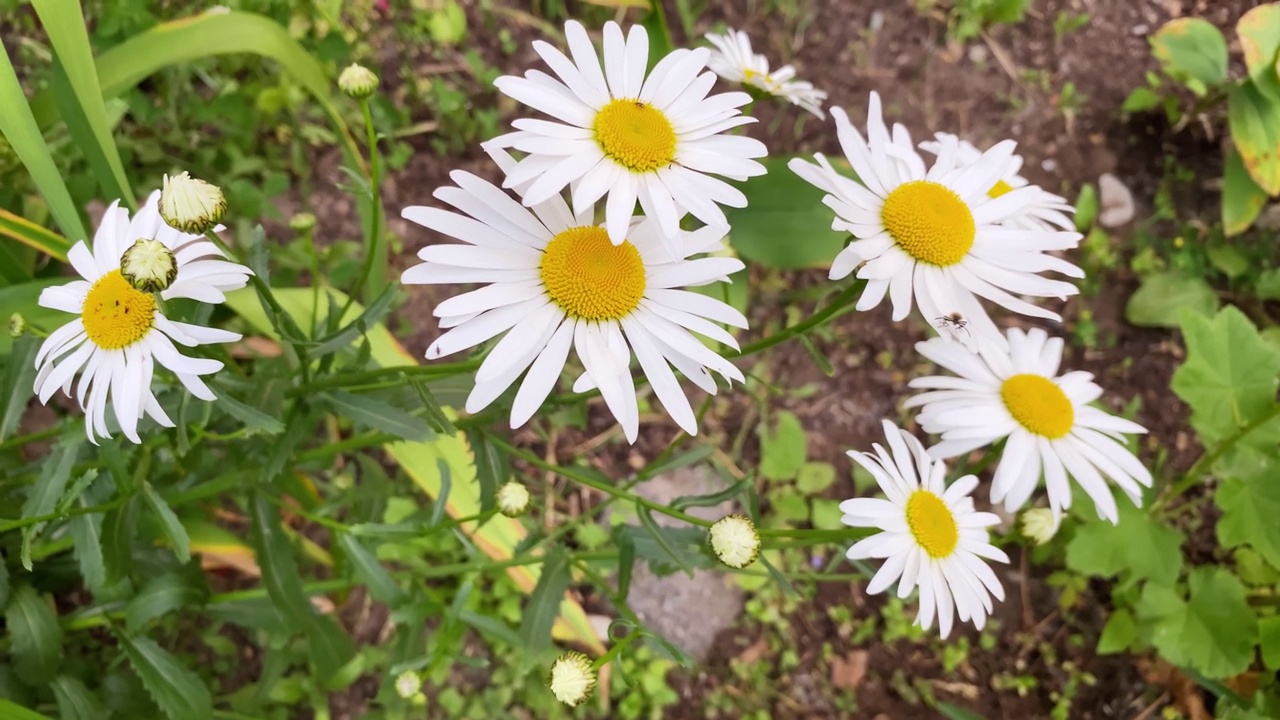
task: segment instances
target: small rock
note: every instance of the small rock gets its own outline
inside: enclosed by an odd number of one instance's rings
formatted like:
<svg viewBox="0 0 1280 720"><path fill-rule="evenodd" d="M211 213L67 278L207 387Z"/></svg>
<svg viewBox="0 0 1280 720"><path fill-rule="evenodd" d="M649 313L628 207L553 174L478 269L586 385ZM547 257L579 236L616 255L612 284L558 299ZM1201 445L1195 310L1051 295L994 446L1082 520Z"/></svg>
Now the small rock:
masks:
<svg viewBox="0 0 1280 720"><path fill-rule="evenodd" d="M1110 173L1105 173L1099 177L1098 186L1099 190L1100 210L1098 217L1099 224L1107 228L1115 228L1128 223L1133 220L1135 213L1135 207L1132 193L1116 176Z"/></svg>
<svg viewBox="0 0 1280 720"><path fill-rule="evenodd" d="M1135 26L1131 30L1132 34L1136 36L1144 36L1149 34L1150 30L1149 25L1145 24L1140 24Z"/></svg>
<svg viewBox="0 0 1280 720"><path fill-rule="evenodd" d="M1046 172L1056 172L1058 168L1058 165L1057 161L1051 158L1046 158L1041 164L1042 169Z"/></svg>
<svg viewBox="0 0 1280 720"><path fill-rule="evenodd" d="M868 653L864 650L853 650L845 657L836 656L833 660L831 670L832 684L837 688L845 690L856 689L865 676L868 668Z"/></svg>

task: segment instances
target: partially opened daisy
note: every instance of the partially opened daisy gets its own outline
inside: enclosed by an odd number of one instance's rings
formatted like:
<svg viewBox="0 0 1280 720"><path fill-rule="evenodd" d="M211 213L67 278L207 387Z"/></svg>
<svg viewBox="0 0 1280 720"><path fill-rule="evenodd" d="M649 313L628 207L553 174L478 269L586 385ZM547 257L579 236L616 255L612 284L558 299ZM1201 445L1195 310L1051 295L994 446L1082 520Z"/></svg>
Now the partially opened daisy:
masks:
<svg viewBox="0 0 1280 720"><path fill-rule="evenodd" d="M533 46L557 77L532 69L523 77L503 76L494 83L501 92L554 119L515 119L515 132L490 140L489 147L513 148L528 154L509 172L503 187L530 185L522 200L526 206L538 205L571 185L573 210L579 215L606 195L606 231L615 245L626 239L637 199L647 216L656 220L664 238L675 239L681 218L689 212L708 225L726 228L728 223L719 205L746 207L744 193L712 175L740 181L766 172L764 166L753 160L768 154L763 144L749 137L722 134L727 130L755 121L738 111L751 97L742 91L707 96L715 81L715 73L703 72L711 50L676 50L666 56L646 75L649 42L644 27L633 26L625 40L621 29L614 21L604 25L604 69L582 24L569 20L565 30L572 61L550 44L537 40Z"/></svg>
<svg viewBox="0 0 1280 720"><path fill-rule="evenodd" d="M83 279L43 290L38 304L78 316L50 334L37 352L35 390L41 402L46 403L59 388L78 400L86 415L86 433L91 441L110 435L105 412L110 404L117 425L129 440L139 443L138 424L144 415L169 428L174 425L150 390L157 364L172 371L187 390L203 401L216 398L201 378L223 368L222 361L184 356L175 347L237 341L239 334L167 319L155 295L136 289L121 271L121 257L135 245L161 243L163 250L147 250L149 259L168 251L177 270L159 296L164 299L187 298L216 303L225 300L224 292L244 287L251 272L243 266L219 258L223 255L209 240L172 229L161 220L157 208L159 193L154 193L133 219L116 201L108 208L96 232L92 250L81 240L68 252L68 260Z"/></svg>
<svg viewBox="0 0 1280 720"><path fill-rule="evenodd" d="M881 558L886 559L865 590L870 594L879 594L897 581L899 598L905 598L918 586L920 595L916 624L928 630L937 616L941 636L946 639L952 628L954 614L982 629L993 610L992 598L1004 600L1003 586L984 559L1008 563L1006 554L989 543L987 528L1000 522L998 515L976 511L970 496L979 480L970 474L946 486L944 463L932 460L915 437L884 420L883 425L890 451L874 443L875 454L849 451L848 455L873 476L886 498L855 498L840 503L844 523L853 527L875 527L882 531L853 544L847 554L850 559Z"/></svg>
<svg viewBox="0 0 1280 720"><path fill-rule="evenodd" d="M797 71L789 64L771 72L768 57L753 52L750 40L744 31L729 29L725 35L709 33L705 36L718 50L711 55L707 67L725 80L753 87L766 93L783 99L807 111L821 119L825 119L825 113L821 108L827 97L827 92L816 89L808 82L794 80Z"/></svg>
<svg viewBox="0 0 1280 720"><path fill-rule="evenodd" d="M1118 521L1117 506L1105 477L1116 483L1135 504L1141 505L1142 486L1151 487L1152 475L1123 444L1125 434L1146 433L1142 426L1089 405L1103 393L1089 372L1075 371L1058 375L1064 343L1038 328L1025 332L1016 328L1008 330L1008 352L986 344L978 355L936 340L916 344L920 354L958 376L932 376L911 380L910 387L928 390L910 399L905 405L922 408L917 420L926 432L941 435L941 441L930 449L931 457L946 458L964 454L1007 438L991 487L991 500L1012 513L1026 504L1043 476L1051 509L1057 514L1071 505L1072 494L1067 477L1074 478L1094 501L1098 514L1114 523Z"/></svg>
<svg viewBox="0 0 1280 720"><path fill-rule="evenodd" d="M827 192L824 202L836 212L833 229L851 232L855 238L835 259L829 273L834 280L854 272L868 283L856 306L860 310L871 310L889 294L895 321L906 318L915 301L925 319L938 328L939 319L958 313L966 320L968 331L1003 348L1006 341L977 299L982 297L1017 313L1060 321L1060 315L1021 299L1018 295L1064 298L1078 291L1071 283L1043 278L1037 274L1048 269L1072 277L1083 277L1083 270L1047 252L1077 247L1080 233L1005 227L1004 222L1021 214L1037 197L1038 188L1021 188L992 199L987 192L1011 167L1014 142L1002 141L971 164L959 164L959 147L954 139L942 142L936 162L927 169L903 125L895 125L891 134L882 119L879 96L873 92L870 97L867 140L854 128L841 108L833 109L840 143L861 184L840 175L821 154L815 164L796 158L788 166L807 181Z"/></svg>
<svg viewBox="0 0 1280 720"><path fill-rule="evenodd" d="M578 392L597 387L630 442L637 437L639 419L635 384L629 365L633 353L659 401L679 426L692 435L697 433L696 418L672 367L711 394L717 390L708 368L728 379L743 380L741 371L694 336L693 332L736 348L734 338L716 323L746 328L746 319L729 305L707 296L680 288L728 280L728 275L745 267L739 260L723 257L689 258L693 255L721 249L724 230L708 226L681 237L682 255L671 256L656 223L647 219L627 225L626 239L616 246L595 220L591 204L575 215L558 193L529 210L499 188L469 173L456 171L450 176L458 186L438 189L434 196L461 212L418 206L404 209L404 218L464 242L429 246L418 252L423 263L405 270L401 281L408 284L478 283L485 286L441 302L433 311L447 331L426 350L430 360L471 348L504 333L483 362L465 407L471 414L488 406L523 375L510 413L513 428L524 424L542 404L560 377L572 348L586 370L573 389ZM515 162L500 151L492 154L505 171Z"/></svg>
<svg viewBox="0 0 1280 720"><path fill-rule="evenodd" d="M1002 226L1037 230L1072 230L1076 226L1067 213L1074 213L1074 208L1065 199L1030 184L1026 178L1018 174L1023 164L1023 157L1014 154L1004 174L986 191L989 198L996 199L1016 189L1031 187L1035 189L1031 199L1019 213L1009 217L1001 222ZM963 168L979 161L984 153L971 143L946 133L936 133L937 140L920 143L919 148L936 156L940 153L944 142L957 144L957 165Z"/></svg>

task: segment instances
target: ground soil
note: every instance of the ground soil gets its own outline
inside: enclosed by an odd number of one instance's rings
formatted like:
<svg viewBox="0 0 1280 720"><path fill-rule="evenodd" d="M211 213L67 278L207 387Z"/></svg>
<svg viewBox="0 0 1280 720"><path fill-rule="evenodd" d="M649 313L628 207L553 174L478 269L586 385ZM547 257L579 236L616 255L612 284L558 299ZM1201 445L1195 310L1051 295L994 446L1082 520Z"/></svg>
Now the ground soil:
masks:
<svg viewBox="0 0 1280 720"><path fill-rule="evenodd" d="M915 4L801 0L795 13L765 12L766 2L712 2L694 25L699 34L722 24L749 29L759 50L791 63L859 123L871 89L884 96L886 115L922 139L937 130L953 131L983 147L1006 137L1018 140L1029 179L1069 197L1104 172L1114 173L1133 191L1140 219L1150 206L1167 151L1220 176L1220 158L1214 139L1196 129L1176 135L1157 117L1122 117L1120 104L1154 67L1146 36L1172 17L1195 14L1228 29L1254 3L1250 0L1034 0L1026 20L962 44L948 40L945 6L920 12ZM1016 556L1002 577L1011 598L998 609L1003 631L996 649L977 651L954 673L944 672L936 655L907 644L867 647L867 671L855 690L862 718L911 718L932 716L893 680L894 674L933 681L938 697L991 718L1046 718L1070 674L1062 667L1069 661L1098 680L1079 691L1070 718L1129 718L1156 713L1178 696L1150 683L1133 657L1096 657L1091 650L1104 617L1105 588L1094 588L1083 609L1065 616L1058 609L1057 592L1045 583L1047 572ZM865 448L878 437L881 417L899 418L911 361L880 365L876 357L912 358L912 344L927 334L922 325L892 323L884 309L844 315L821 345L839 369L828 379L799 346L783 345L770 358L771 377L788 388L814 383L820 390L807 400L780 400L800 417L809 433L811 458L833 461L847 478L846 448ZM1200 451L1186 435L1186 409L1169 391L1169 380L1180 359L1176 336L1126 325L1122 311L1134 280L1118 267L1094 296L1074 300L1064 308L1067 326L1046 328L1066 335L1086 307L1100 330L1096 349L1072 348L1063 365L1089 369L1108 390L1103 403L1116 410L1140 397L1137 420L1152 430L1144 458L1163 447L1173 470L1187 467ZM864 613L877 606L854 584L828 584L792 617L799 666L777 675L791 699L773 708L774 718L833 718L831 707L804 687L829 687L830 663L814 648L831 641L840 656L857 650L840 640L825 608L847 604ZM402 206L431 203L429 193L459 167L493 178L494 171L475 149L460 156L436 157L424 143L405 169L391 176L385 191L392 229L406 242L398 267L412 263L411 251L436 239L397 220ZM699 698L733 680L728 663L750 649L755 639L747 626L722 634L705 666L672 679L687 700L670 713L672 718L702 718ZM473 28L507 27L523 47L512 57L502 56L490 31L474 35L489 62L511 72L534 63L526 41L542 33L519 12L493 11L507 2L466 3ZM756 133L777 153L839 150L830 125L810 120L796 128L797 115L762 107ZM622 474L667 444L674 430L655 420L636 446L604 445L596 462ZM420 355L437 332L430 310L450 289L415 289L400 315L413 329L407 347ZM357 237L348 200L339 195L314 203L322 231L335 237ZM611 423L601 409L586 431L566 430L557 442L560 456L607 438ZM751 316L754 328L776 327L781 317L779 293L765 290L753 296ZM732 439L750 415L744 400L740 412L711 412L703 432ZM992 678L1013 672L1035 677L1039 685L1024 694L992 690ZM768 285L793 291L827 282L821 271L802 271ZM1088 14L1085 27L1055 38L1054 21L1064 12ZM318 175L337 178L335 157L318 158ZM475 104L499 102L489 89L476 88ZM1116 250L1125 256L1127 232L1115 232ZM1213 208L1217 197L1199 192L1197 202ZM529 444L540 443L530 432L516 437ZM1069 82L1077 100L1062 102Z"/></svg>

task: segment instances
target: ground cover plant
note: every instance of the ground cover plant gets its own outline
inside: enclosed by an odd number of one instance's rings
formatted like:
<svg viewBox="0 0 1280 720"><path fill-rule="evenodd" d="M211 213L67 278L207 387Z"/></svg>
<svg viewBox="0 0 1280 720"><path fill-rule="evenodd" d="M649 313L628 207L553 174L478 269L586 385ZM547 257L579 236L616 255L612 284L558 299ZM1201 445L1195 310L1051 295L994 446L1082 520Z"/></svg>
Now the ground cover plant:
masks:
<svg viewBox="0 0 1280 720"><path fill-rule="evenodd" d="M1280 3L1170 3L1158 10L1090 2L927 2L873 10L836 2L658 3L279 2L228 4L0 1L0 302L10 330L0 341L1 716L18 718L571 717L1280 717L1280 526L1276 235L1280 165Z"/></svg>

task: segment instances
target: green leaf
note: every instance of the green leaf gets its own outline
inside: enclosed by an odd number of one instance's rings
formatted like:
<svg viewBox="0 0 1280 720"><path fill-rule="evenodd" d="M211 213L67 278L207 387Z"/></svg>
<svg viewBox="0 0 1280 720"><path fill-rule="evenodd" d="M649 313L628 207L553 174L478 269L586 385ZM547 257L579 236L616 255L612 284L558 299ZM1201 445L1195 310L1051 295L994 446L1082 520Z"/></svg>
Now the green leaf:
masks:
<svg viewBox="0 0 1280 720"><path fill-rule="evenodd" d="M803 465L807 457L807 438L799 420L794 414L788 411L777 411L775 415L774 429L770 432L762 425L759 429L761 436L761 459L759 469L762 476L769 480L782 481L794 478Z"/></svg>
<svg viewBox="0 0 1280 720"><path fill-rule="evenodd" d="M1215 291L1201 278L1185 276L1175 272L1153 274L1145 278L1139 288L1130 298L1126 306L1126 318L1131 324L1147 327L1178 327L1181 310L1185 309L1204 315L1210 315L1218 309L1219 302Z"/></svg>
<svg viewBox="0 0 1280 720"><path fill-rule="evenodd" d="M1160 104L1162 99L1160 94L1154 89L1146 86L1136 88L1127 96L1121 107L1123 113L1130 114L1148 111L1157 108Z"/></svg>
<svg viewBox="0 0 1280 720"><path fill-rule="evenodd" d="M339 415L379 431L394 435L405 440L422 442L430 439L432 435L425 421L387 403L365 395L357 395L340 391L331 391L324 395L325 402Z"/></svg>
<svg viewBox="0 0 1280 720"><path fill-rule="evenodd" d="M1252 225L1267 202L1267 192L1257 184L1247 170L1238 152L1232 146L1227 152L1224 171L1221 215L1225 236L1231 237L1244 232Z"/></svg>
<svg viewBox="0 0 1280 720"><path fill-rule="evenodd" d="M1280 668L1280 616L1273 616L1258 619L1259 643L1264 664L1268 670L1274 671Z"/></svg>
<svg viewBox="0 0 1280 720"><path fill-rule="evenodd" d="M74 553L86 588L96 594L106 585L106 570L102 546L102 527L103 515L98 513L87 513L74 516L68 522L69 531L74 542ZM78 501L81 507L85 507L87 503L82 498Z"/></svg>
<svg viewBox="0 0 1280 720"><path fill-rule="evenodd" d="M103 91L98 76L80 3L75 0L32 0L32 4L40 18L54 53L54 95L75 144L85 156L97 176L105 197L111 199L119 198L131 208L136 208L136 203L108 123Z"/></svg>
<svg viewBox="0 0 1280 720"><path fill-rule="evenodd" d="M801 492L817 496L825 491L834 483L836 476L836 469L831 463L823 462L806 462L799 470L796 480L797 487Z"/></svg>
<svg viewBox="0 0 1280 720"><path fill-rule="evenodd" d="M56 259L65 261L66 253L72 243L67 238L6 210L0 208L0 236L9 238L26 247L46 254ZM31 267L18 268L8 268L0 272L10 279L11 284L31 280ZM21 253L17 252L18 248L9 248L3 251L9 258L10 263L14 257L23 257ZM24 275L24 280L15 279L18 275ZM29 254L25 257L35 258Z"/></svg>
<svg viewBox="0 0 1280 720"><path fill-rule="evenodd" d="M509 473L506 463L498 448L489 441L484 433L478 430L470 430L465 434L472 449L475 460L476 476L479 486L480 512L487 512L494 509L497 489L507 481Z"/></svg>
<svg viewBox="0 0 1280 720"><path fill-rule="evenodd" d="M402 602L405 596L403 591L377 559L359 540L347 533L341 533L338 538L355 574L368 588L371 597L394 608Z"/></svg>
<svg viewBox="0 0 1280 720"><path fill-rule="evenodd" d="M635 545L630 535L620 534L615 535L618 550L617 595L624 603L629 596L629 588L632 579L636 552Z"/></svg>
<svg viewBox="0 0 1280 720"><path fill-rule="evenodd" d="M303 589L292 547L282 529L278 515L264 497L256 495L250 505L252 541L258 564L262 571L262 581L274 606L292 632L304 632L314 616L309 599Z"/></svg>
<svg viewBox="0 0 1280 720"><path fill-rule="evenodd" d="M329 336L318 339L316 346L307 351L308 357L319 358L349 347L357 338L362 337L374 326L381 322L389 310L392 302L396 297L396 285L387 285L372 303L361 312L356 318L341 329Z"/></svg>
<svg viewBox="0 0 1280 720"><path fill-rule="evenodd" d="M541 568L541 575L525 606L520 632L522 643L529 657L533 657L550 647L552 625L560 613L560 606L571 580L568 557L557 548L547 553Z"/></svg>
<svg viewBox="0 0 1280 720"><path fill-rule="evenodd" d="M1228 50L1226 41L1221 32L1212 24L1199 18L1180 18L1168 22L1149 38L1154 54L1169 75L1181 80L1195 80L1202 84L1187 83L1198 94L1203 94L1205 85L1211 86L1223 83L1227 78Z"/></svg>
<svg viewBox="0 0 1280 720"><path fill-rule="evenodd" d="M64 490L85 437L77 431L62 437L55 445L50 455L43 463L42 472L30 490L22 509L22 518L28 518L44 516L53 512ZM40 523L22 528L21 562L28 571L32 568L30 556L31 545L38 536L45 523Z"/></svg>
<svg viewBox="0 0 1280 720"><path fill-rule="evenodd" d="M61 172L53 160L12 65L7 50L0 46L0 135L6 139L26 169L49 208L51 214L65 236L84 240L87 236L79 212L68 191ZM32 232L32 246L64 262L71 243L65 239L45 237L43 242L38 241L40 234ZM9 213L1 213L0 228L31 223Z"/></svg>
<svg viewBox="0 0 1280 720"><path fill-rule="evenodd" d="M165 500L159 495L149 483L144 482L142 486L142 493L145 501L160 521L162 530L179 562L184 564L190 560L190 542L186 531L181 522Z"/></svg>
<svg viewBox="0 0 1280 720"><path fill-rule="evenodd" d="M50 718L30 710L14 702L4 698L0 698L0 716L7 720L51 720Z"/></svg>
<svg viewBox="0 0 1280 720"><path fill-rule="evenodd" d="M33 387L36 371L34 359L41 343L40 339L33 336L25 336L14 340L13 351L7 361L3 378L0 382L0 442L18 428L18 424L34 394Z"/></svg>
<svg viewBox="0 0 1280 720"><path fill-rule="evenodd" d="M1085 574L1098 577L1109 578L1125 573L1131 578L1151 580L1156 583L1170 585L1178 578L1183 560L1180 548L1184 540L1182 533L1155 520L1147 512L1125 501L1118 503L1119 521L1117 525L1101 520L1087 522L1080 525L1067 547L1066 561L1069 568Z"/></svg>
<svg viewBox="0 0 1280 720"><path fill-rule="evenodd" d="M162 711L172 720L207 720L212 718L212 699L208 690L198 676L186 668L168 652L148 638L132 638L123 634L116 634L117 639L146 690Z"/></svg>
<svg viewBox="0 0 1280 720"><path fill-rule="evenodd" d="M697 568L704 569L717 567L718 563L710 549L706 529L695 527L664 527L655 525L655 529L631 525L618 525L613 531L619 545L628 541L635 549L635 557L646 562L650 571L656 576L666 576L683 569Z"/></svg>
<svg viewBox="0 0 1280 720"><path fill-rule="evenodd" d="M1247 82L1233 88L1228 98L1228 120L1233 142L1241 157L1246 170L1262 189L1272 196L1280 195L1280 101L1263 95L1253 83Z"/></svg>
<svg viewBox="0 0 1280 720"><path fill-rule="evenodd" d="M172 612L188 607L202 605L208 596L208 589L203 580L203 573L180 571L163 574L149 580L125 608L125 620L129 633L135 635L141 632L148 622Z"/></svg>
<svg viewBox="0 0 1280 720"><path fill-rule="evenodd" d="M799 177L787 167L788 157L771 157L763 160L768 174L750 179L740 186L748 201L745 208L724 208L731 231L729 241L742 258L773 268L790 269L828 266L844 246L848 234L832 231L832 213L822 202L824 192Z"/></svg>
<svg viewBox="0 0 1280 720"><path fill-rule="evenodd" d="M1211 264L1230 279L1235 279L1247 273L1252 267L1252 263L1239 248L1232 245L1218 245L1207 248L1206 253Z"/></svg>
<svg viewBox="0 0 1280 720"><path fill-rule="evenodd" d="M1227 307L1211 319L1187 312L1182 319L1182 329L1187 345L1187 360L1174 374L1171 385L1174 392L1192 408L1191 423L1209 446L1272 411L1277 385L1276 375L1280 370L1280 355L1260 336L1251 322L1236 307Z"/></svg>
<svg viewBox="0 0 1280 720"><path fill-rule="evenodd" d="M1276 521L1280 516L1280 482L1276 482L1278 466L1273 456L1264 453L1244 451L1235 453L1225 465L1224 471L1217 474L1223 479L1215 492L1214 501L1223 512L1216 528L1219 543L1227 548L1243 545L1251 546L1275 567L1280 567L1280 524Z"/></svg>
<svg viewBox="0 0 1280 720"><path fill-rule="evenodd" d="M682 510L691 507L714 507L734 498L742 493L748 483L754 482L754 478L749 476L717 492L696 496L684 496L674 499L670 504L671 509Z"/></svg>
<svg viewBox="0 0 1280 720"><path fill-rule="evenodd" d="M980 714L959 706L944 702L939 702L933 707L943 716L949 720L987 720L984 716Z"/></svg>
<svg viewBox="0 0 1280 720"><path fill-rule="evenodd" d="M1250 79L1266 95L1276 102L1280 102L1280 11L1280 4L1270 3L1259 5L1243 15L1237 23L1236 29Z"/></svg>
<svg viewBox="0 0 1280 720"><path fill-rule="evenodd" d="M62 631L52 605L43 598L30 586L24 585L14 589L5 613L6 630L10 640L10 655L13 666L19 677L28 684L38 686L50 682L56 674L62 658Z"/></svg>
<svg viewBox="0 0 1280 720"><path fill-rule="evenodd" d="M341 689L334 686L341 684L341 678L344 670L355 654L353 643L332 617L321 615L313 618L306 628L310 660L316 674L324 687L332 689Z"/></svg>
<svg viewBox="0 0 1280 720"><path fill-rule="evenodd" d="M1226 678L1245 671L1253 661L1257 626L1255 614L1247 601L1244 587L1230 572L1214 567L1198 567L1189 573L1189 599L1183 599L1178 592L1151 582L1145 587L1137 608L1139 619L1151 624L1151 640L1159 652L1172 664L1192 668L1211 678Z"/></svg>
<svg viewBox="0 0 1280 720"><path fill-rule="evenodd" d="M1102 631L1096 650L1099 655L1114 654L1126 651L1138 637L1138 630L1134 617L1128 609L1122 608L1113 611Z"/></svg>
<svg viewBox="0 0 1280 720"><path fill-rule="evenodd" d="M8 604L10 595L10 576L6 562L0 561L0 611L6 608Z"/></svg>
<svg viewBox="0 0 1280 720"><path fill-rule="evenodd" d="M81 681L73 677L64 675L58 677L51 685L58 707L60 717L64 720L104 720L109 714L96 695L90 692Z"/></svg>
<svg viewBox="0 0 1280 720"><path fill-rule="evenodd" d="M114 583L127 576L132 568L133 556L133 544L136 536L139 501L137 495L132 495L125 504L106 513L102 527L102 547L107 583Z"/></svg>
<svg viewBox="0 0 1280 720"><path fill-rule="evenodd" d="M285 431L284 425L279 419L237 400L223 388L218 394L217 407L221 409L244 424L247 436L262 432L269 435L277 435Z"/></svg>

